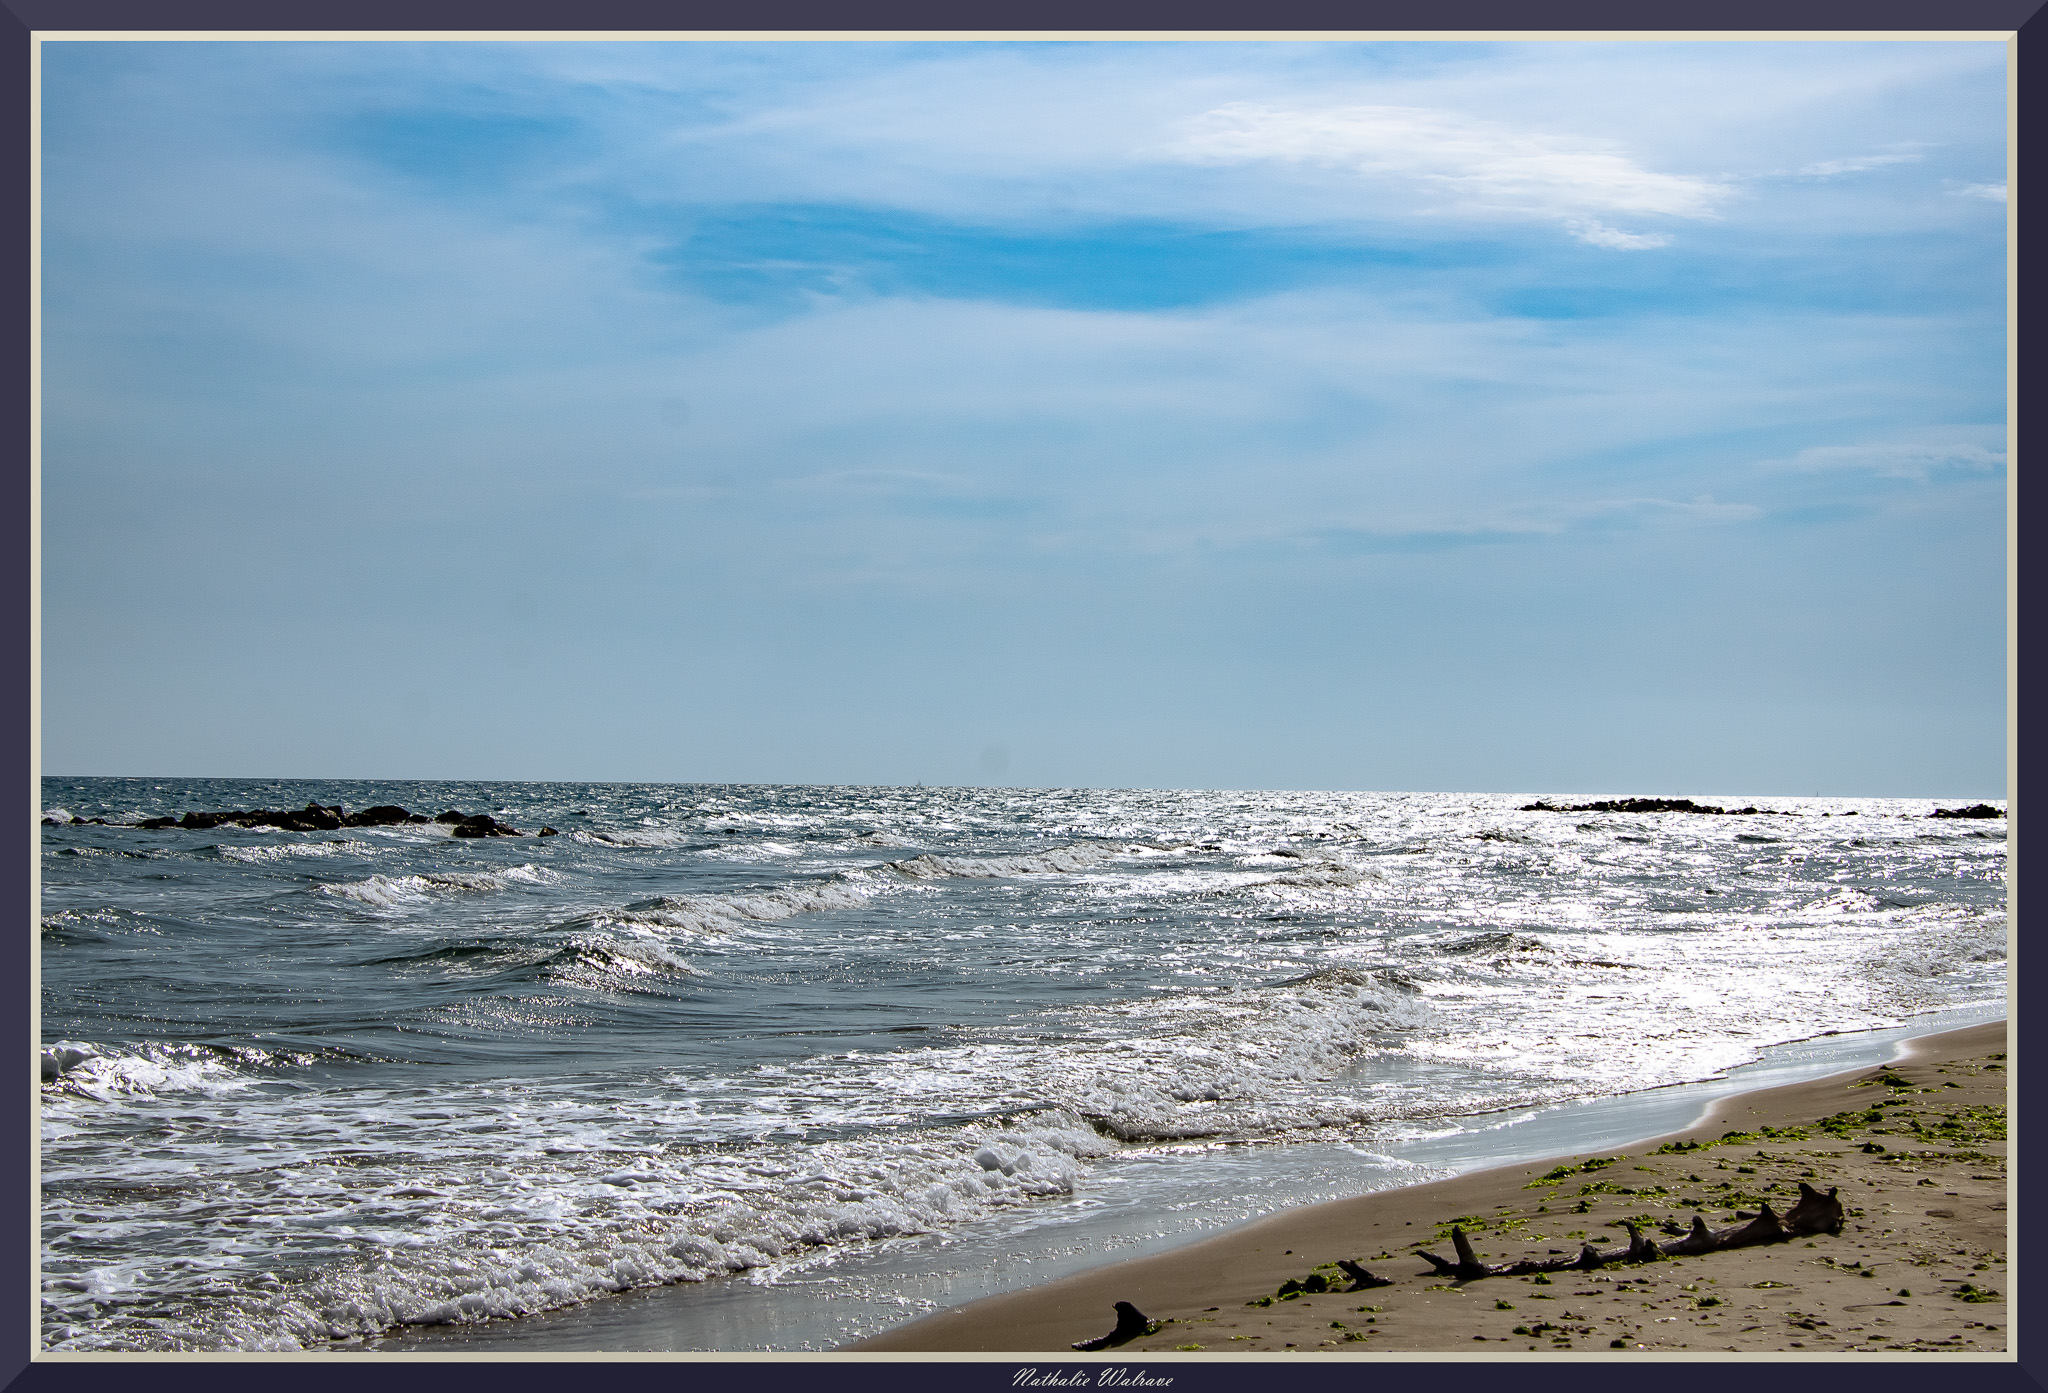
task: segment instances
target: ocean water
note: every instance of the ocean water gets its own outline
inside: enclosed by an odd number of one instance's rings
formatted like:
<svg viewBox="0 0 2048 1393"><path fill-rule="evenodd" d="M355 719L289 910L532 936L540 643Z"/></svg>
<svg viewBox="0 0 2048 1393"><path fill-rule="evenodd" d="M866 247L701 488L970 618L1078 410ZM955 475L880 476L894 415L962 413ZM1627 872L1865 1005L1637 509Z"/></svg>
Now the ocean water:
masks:
<svg viewBox="0 0 2048 1393"><path fill-rule="evenodd" d="M618 1293L801 1269L812 1282L906 1244L1035 1230L1101 1206L1138 1174L1156 1206L1230 1143L1276 1158L1393 1148L1468 1116L1714 1078L1779 1043L1997 1006L2005 998L2005 821L1932 820L1928 800L1703 798L1787 816L1521 812L1530 796L46 778L46 815L124 821L188 811L326 804L483 812L545 838L457 839L439 824L313 832L42 827L42 1340L57 1349L298 1349L542 1315L535 1328Z"/></svg>

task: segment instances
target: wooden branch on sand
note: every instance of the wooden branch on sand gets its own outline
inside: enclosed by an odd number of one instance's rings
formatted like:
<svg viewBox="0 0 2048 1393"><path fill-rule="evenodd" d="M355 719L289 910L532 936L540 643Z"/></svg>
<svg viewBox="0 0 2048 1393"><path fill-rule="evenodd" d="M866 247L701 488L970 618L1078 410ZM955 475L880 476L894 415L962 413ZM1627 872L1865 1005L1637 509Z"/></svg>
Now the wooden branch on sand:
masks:
<svg viewBox="0 0 2048 1393"><path fill-rule="evenodd" d="M1520 1275L1569 1270L1589 1270L1610 1264L1643 1263L1667 1256L1691 1256L1726 1249L1781 1242L1806 1234L1840 1231L1845 1211L1833 1186L1823 1195L1802 1181L1799 1201L1781 1218L1765 1202L1759 1214L1744 1225L1713 1231L1698 1214L1689 1233L1663 1245L1642 1234L1633 1222L1623 1221L1629 1235L1627 1247L1601 1252L1588 1243L1577 1256L1499 1264L1481 1263L1462 1229L1455 1226L1450 1233L1457 1259L1454 1263L1426 1250L1416 1254L1430 1263L1435 1273L1463 1281L1502 1275Z"/></svg>

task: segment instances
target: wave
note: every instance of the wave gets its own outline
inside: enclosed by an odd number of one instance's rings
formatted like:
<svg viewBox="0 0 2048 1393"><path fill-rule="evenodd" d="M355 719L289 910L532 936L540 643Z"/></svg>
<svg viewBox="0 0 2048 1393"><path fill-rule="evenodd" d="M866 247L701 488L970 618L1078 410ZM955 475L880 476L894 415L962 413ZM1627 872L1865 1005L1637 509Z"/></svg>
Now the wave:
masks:
<svg viewBox="0 0 2048 1393"><path fill-rule="evenodd" d="M1368 869L1364 870L1337 862L1318 863L1252 883L1257 886L1283 886L1309 888L1347 888L1384 879L1379 872Z"/></svg>
<svg viewBox="0 0 2048 1393"><path fill-rule="evenodd" d="M662 896L630 904L619 910L598 911L577 922L647 927L712 936L725 936L753 924L772 922L808 913L857 907L869 901L880 887L859 884L856 873L835 875L824 880L753 892L695 895Z"/></svg>
<svg viewBox="0 0 2048 1393"><path fill-rule="evenodd" d="M70 1095L105 1102L175 1093L217 1094L251 1088L263 1080L248 1070L262 1067L313 1062L310 1054L239 1047L150 1042L137 1046L108 1046L67 1040L44 1046L40 1051L41 1084L44 1097Z"/></svg>
<svg viewBox="0 0 2048 1393"><path fill-rule="evenodd" d="M1125 1141L1158 1141L1214 1136L1259 1136L1377 1119L1382 1111L1372 1103L1340 1099L1319 1086L1364 1055L1398 1044L1402 1036L1426 1024L1430 1012L1415 981L1396 969L1338 966L1275 983L1175 1001L1144 1002L1127 1013L1150 1026L1140 1037L1116 1042L1115 1052L1130 1063L1109 1068L1104 1060L1090 1061L1097 1078L1078 1078L1074 1106L1112 1136ZM1184 1021L1177 1035L1159 1030L1159 1015L1181 1016Z"/></svg>
<svg viewBox="0 0 2048 1393"><path fill-rule="evenodd" d="M702 831L665 827L650 827L634 829L578 830L568 833L571 840L614 848L649 849L700 849L714 844L706 841Z"/></svg>
<svg viewBox="0 0 2048 1393"><path fill-rule="evenodd" d="M319 886L319 892L385 909L393 909L429 902L439 895L494 892L522 884L552 884L561 880L558 872L528 863L498 871L482 872L439 872L394 876L374 875L362 881L330 883Z"/></svg>
<svg viewBox="0 0 2048 1393"><path fill-rule="evenodd" d="M1071 1037L1041 1044L991 1043L898 1052L874 1064L875 1093L897 1108L988 1094L989 1080L1002 1080L1003 1096L1069 1109L1118 1142L1153 1142L1215 1137L1253 1138L1381 1118L1385 1111L1374 1102L1341 1096L1326 1086L1343 1068L1365 1055L1393 1047L1429 1021L1432 1011L1415 980L1392 968L1330 967L1289 980L1222 991L1179 993L1080 1008L1068 1020Z"/></svg>
<svg viewBox="0 0 2048 1393"><path fill-rule="evenodd" d="M1039 874L1071 874L1085 871L1115 859L1153 849L1142 845L1127 843L1079 843L1042 852L996 857L954 857L928 853L887 864L887 868L910 880L933 880L951 877L968 878L1001 878Z"/></svg>
<svg viewBox="0 0 2048 1393"><path fill-rule="evenodd" d="M711 1154L596 1148L554 1154L545 1184L534 1190L510 1162L482 1156L420 1172L381 1173L375 1164L341 1168L338 1178L370 1261L348 1264L264 1291L227 1291L193 1277L189 1299L143 1307L98 1307L91 1292L49 1284L44 1299L77 1312L45 1323L46 1348L294 1350L408 1325L461 1323L534 1314L634 1288L783 1269L825 1251L947 1228L1026 1203L1073 1194L1087 1160L1111 1148L1074 1114L1050 1111L1017 1118L791 1149L761 1146ZM463 1234L447 1243L393 1247L374 1244L378 1219L429 1206Z"/></svg>
<svg viewBox="0 0 2048 1393"><path fill-rule="evenodd" d="M612 991L641 978L676 976L699 977L709 975L655 943L645 940L620 941L592 938L577 939L552 953L521 973L546 980Z"/></svg>

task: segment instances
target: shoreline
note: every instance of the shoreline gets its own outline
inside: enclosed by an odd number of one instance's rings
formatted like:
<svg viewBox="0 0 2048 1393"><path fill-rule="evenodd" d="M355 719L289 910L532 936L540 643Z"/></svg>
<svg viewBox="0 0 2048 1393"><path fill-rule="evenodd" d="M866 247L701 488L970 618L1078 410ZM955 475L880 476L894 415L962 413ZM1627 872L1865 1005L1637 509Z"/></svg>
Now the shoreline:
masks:
<svg viewBox="0 0 2048 1393"><path fill-rule="evenodd" d="M1058 1354L1062 1359L1201 1358L1229 1351L1339 1354L1389 1350L1525 1355L1534 1349L1708 1350L1941 1349L2003 1354L2007 1338L2003 1292L2007 1246L2004 1141L1937 1133L1902 1144L1883 1118L1831 1134L1800 1129L1886 1098L1900 1116L1940 1117L1927 1109L2004 1105L2005 1020L1906 1038L1904 1060L1714 1099L1691 1125L1605 1151L1621 1158L1537 1190L1532 1180L1600 1158L1585 1151L1287 1209L1169 1249L951 1307L841 1347L855 1356L916 1352ZM1851 1211L1840 1234L1589 1274L1559 1274L1544 1293L1524 1277L1451 1284L1412 1256L1416 1243L1450 1253L1441 1220L1464 1215L1481 1256L1491 1262L1578 1247L1569 1229L1607 1247L1623 1214L1682 1220L1702 1211L1716 1224L1735 1215L1710 1203L1739 1179L1783 1212L1800 1174L1840 1190ZM1298 1296L1263 1306L1248 1305L1340 1258L1359 1260L1393 1284L1368 1291ZM1116 1301L1131 1302L1162 1328L1099 1354L1076 1354L1072 1344L1110 1331ZM1720 1142L1723 1132L1800 1131L1797 1137ZM1546 1199L1570 1196L1570 1217L1550 1212ZM1697 1150L1655 1155L1671 1143L1700 1143Z"/></svg>

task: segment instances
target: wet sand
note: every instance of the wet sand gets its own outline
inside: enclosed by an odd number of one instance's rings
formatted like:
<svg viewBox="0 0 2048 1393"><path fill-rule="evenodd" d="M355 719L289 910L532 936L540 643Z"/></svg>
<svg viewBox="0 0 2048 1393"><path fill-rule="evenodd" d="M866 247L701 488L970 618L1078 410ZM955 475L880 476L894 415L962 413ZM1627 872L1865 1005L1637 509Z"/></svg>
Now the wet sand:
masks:
<svg viewBox="0 0 2048 1393"><path fill-rule="evenodd" d="M973 1351L1119 1361L1244 1352L1346 1355L1387 1351L1518 1355L1555 1350L1625 1352L1932 1350L2002 1355L2007 1351L2006 1024L2000 1022L1914 1039L1904 1062L1722 1099L1690 1128L1624 1148L1513 1166L1282 1212L1193 1244L939 1312L848 1347L851 1352ZM1458 1282L1440 1276L1415 1253L1424 1247L1450 1258L1449 1225L1458 1220L1486 1263L1576 1253L1584 1240L1604 1249L1626 1243L1623 1217L1657 1238L1662 1224L1732 1226L1765 1201L1781 1214L1795 1201L1799 1182L1837 1188L1848 1211L1840 1233L1634 1266ZM1092 1355L1073 1352L1072 1343L1109 1333L1122 1300L1160 1324L1156 1332ZM1360 1261L1391 1286L1279 1296L1282 1283L1334 1278L1337 1259Z"/></svg>

